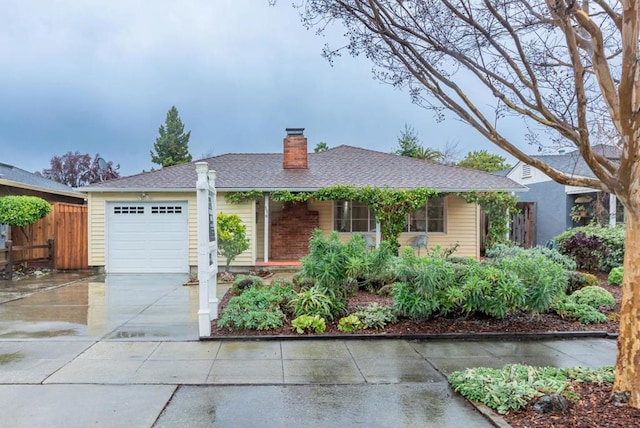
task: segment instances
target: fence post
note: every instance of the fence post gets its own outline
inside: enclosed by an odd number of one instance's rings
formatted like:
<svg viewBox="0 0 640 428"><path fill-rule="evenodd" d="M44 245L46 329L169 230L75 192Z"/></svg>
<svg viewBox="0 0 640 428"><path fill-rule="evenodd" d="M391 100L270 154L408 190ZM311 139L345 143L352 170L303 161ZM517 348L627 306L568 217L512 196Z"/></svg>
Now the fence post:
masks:
<svg viewBox="0 0 640 428"><path fill-rule="evenodd" d="M53 239L50 239L47 241L48 245L48 250L49 252L48 257L49 261L48 266L49 264L49 269L54 269L55 267L55 246L54 248L55 243Z"/></svg>
<svg viewBox="0 0 640 428"><path fill-rule="evenodd" d="M12 240L7 240L5 243L5 247L7 250L6 256L7 258L7 264L5 268L5 276L10 280L12 280L13 269L12 256Z"/></svg>

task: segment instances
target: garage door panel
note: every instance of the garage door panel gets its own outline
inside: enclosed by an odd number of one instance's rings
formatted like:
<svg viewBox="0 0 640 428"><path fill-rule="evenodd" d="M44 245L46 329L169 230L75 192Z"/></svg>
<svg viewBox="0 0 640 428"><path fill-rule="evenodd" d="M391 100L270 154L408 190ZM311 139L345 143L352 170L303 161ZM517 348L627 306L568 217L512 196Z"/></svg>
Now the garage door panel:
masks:
<svg viewBox="0 0 640 428"><path fill-rule="evenodd" d="M107 273L187 273L189 269L188 264L188 235L187 202L145 202L132 204L122 203L108 203L107 208Z"/></svg>

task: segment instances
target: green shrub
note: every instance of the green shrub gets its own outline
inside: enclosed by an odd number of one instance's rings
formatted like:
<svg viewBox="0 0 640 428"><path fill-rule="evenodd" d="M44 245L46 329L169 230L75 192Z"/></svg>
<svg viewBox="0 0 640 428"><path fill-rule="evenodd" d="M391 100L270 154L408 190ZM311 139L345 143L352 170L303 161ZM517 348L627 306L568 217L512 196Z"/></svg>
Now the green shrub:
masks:
<svg viewBox="0 0 640 428"><path fill-rule="evenodd" d="M561 253L561 252L554 248L550 248L542 246L538 246L527 249L521 247L498 244L487 251L487 257L492 259L511 258L525 254L533 257L541 255L551 261L562 265L565 270L572 271L576 270L576 262L570 257Z"/></svg>
<svg viewBox="0 0 640 428"><path fill-rule="evenodd" d="M352 332L364 328L362 323L356 315L353 314L346 317L340 318L338 325L338 330L345 332Z"/></svg>
<svg viewBox="0 0 640 428"><path fill-rule="evenodd" d="M607 319L606 315L600 312L596 309L586 304L578 303L572 301L567 297L559 300L553 304L551 309L561 317L580 322L582 324L588 324L605 322Z"/></svg>
<svg viewBox="0 0 640 428"><path fill-rule="evenodd" d="M231 291L233 295L237 296L241 294L245 291L251 288L261 288L265 286L264 280L261 277L249 275L237 275L232 284Z"/></svg>
<svg viewBox="0 0 640 428"><path fill-rule="evenodd" d="M613 383L614 370L612 366L593 369L580 367L570 368L536 367L514 364L498 369L479 367L453 372L449 375L448 380L453 389L469 400L480 402L502 414L512 411L516 411L524 407L534 398L543 395L556 393L570 396L573 392L569 382L602 382Z"/></svg>
<svg viewBox="0 0 640 428"><path fill-rule="evenodd" d="M220 212L217 215L217 230L218 234L217 238L218 254L224 257L226 261L225 270L228 272L232 261L239 255L250 247L250 241L246 236L246 227L242 222L241 218L236 214L227 214Z"/></svg>
<svg viewBox="0 0 640 428"><path fill-rule="evenodd" d="M363 328L367 329L371 328L376 329L383 329L386 325L396 323L397 319L391 307L381 305L375 302L363 307L359 308L354 314L362 324Z"/></svg>
<svg viewBox="0 0 640 428"><path fill-rule="evenodd" d="M393 307L396 313L415 319L422 319L427 318L446 308L445 290L452 286L456 285L456 272L452 264L442 257L437 256L417 257L412 253L411 248L407 248L401 257L397 267L397 273L400 280L394 287L393 292L394 303Z"/></svg>
<svg viewBox="0 0 640 428"><path fill-rule="evenodd" d="M348 299L359 287L369 286L375 288L382 286L382 282L388 279L395 280L392 269L392 252L388 242L382 242L380 246L370 251L367 249L365 240L359 235L355 235L346 243L341 242L336 231L324 238L321 231L317 230L313 233L309 246L310 250L308 255L303 258L300 276L307 281L312 280L314 284L323 290L340 304L345 307Z"/></svg>
<svg viewBox="0 0 640 428"><path fill-rule="evenodd" d="M575 292L569 296L569 301L590 306L596 309L600 308L602 306L615 306L615 300L612 294L605 289L599 286L587 286Z"/></svg>
<svg viewBox="0 0 640 428"><path fill-rule="evenodd" d="M248 289L238 296L231 298L229 302L222 312L222 315L217 324L219 328L227 328L231 330L249 329L254 330L269 330L281 327L284 323L285 317L282 307L292 295L293 291L286 287L274 286L276 287L252 288Z"/></svg>
<svg viewBox="0 0 640 428"><path fill-rule="evenodd" d="M285 278L279 277L281 278L276 278L272 280L271 280L270 284L272 287L276 286L289 288L290 289L294 289L294 285L293 281L287 278Z"/></svg>
<svg viewBox="0 0 640 428"><path fill-rule="evenodd" d="M534 255L534 254L524 252L512 257L506 257L493 261L491 264L501 270L515 274L520 280L526 289L525 301L523 309L529 312L542 313L548 310L555 298L559 297L565 293L567 286L567 279L562 265L553 261L541 254Z"/></svg>
<svg viewBox="0 0 640 428"><path fill-rule="evenodd" d="M611 270L608 276L608 283L611 285L621 286L622 285L623 277L623 266L618 266L620 267L616 267Z"/></svg>
<svg viewBox="0 0 640 428"><path fill-rule="evenodd" d="M323 333L326 329L326 324L325 320L317 315L312 316L310 315L302 315L292 320L292 326L298 334L302 334L308 330L312 330L316 333Z"/></svg>
<svg viewBox="0 0 640 428"><path fill-rule="evenodd" d="M309 315L317 315L322 318L329 319L329 320L333 319L334 307L334 303L330 297L321 289L318 287L313 287L296 294L289 300L289 307L293 310L294 316Z"/></svg>
<svg viewBox="0 0 640 428"><path fill-rule="evenodd" d="M502 319L508 314L523 309L526 300L527 290L516 274L508 270L497 268L491 265L474 262L470 264L465 278L461 287L452 287L447 290L447 300L458 305L466 313L479 312L495 318Z"/></svg>
<svg viewBox="0 0 640 428"><path fill-rule="evenodd" d="M623 265L624 252L625 230L624 225L618 225L613 227L607 226L602 226L595 224L591 224L587 226L573 228L566 231L555 238L560 247L568 239L578 233L583 233L587 236L597 236L606 248L607 256L598 256L598 271L608 272L613 268Z"/></svg>
<svg viewBox="0 0 640 428"><path fill-rule="evenodd" d="M566 293L571 294L580 289L587 286L598 286L600 283L599 279L596 276L592 274L576 271L566 271L565 273L567 277L567 288Z"/></svg>
<svg viewBox="0 0 640 428"><path fill-rule="evenodd" d="M439 303L433 298L421 295L416 292L416 286L412 283L400 282L395 284L392 292L393 300L393 310L400 315L414 319L425 319L430 317L439 309Z"/></svg>

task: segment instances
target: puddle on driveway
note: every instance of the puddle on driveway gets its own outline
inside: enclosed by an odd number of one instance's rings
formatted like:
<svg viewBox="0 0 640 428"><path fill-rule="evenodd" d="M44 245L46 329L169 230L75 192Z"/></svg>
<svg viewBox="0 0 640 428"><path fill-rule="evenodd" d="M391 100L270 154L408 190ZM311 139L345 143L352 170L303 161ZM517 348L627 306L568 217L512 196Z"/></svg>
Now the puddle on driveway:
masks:
<svg viewBox="0 0 640 428"><path fill-rule="evenodd" d="M0 304L0 339L70 337L82 337L101 338L116 332L118 338L170 337L196 339L197 333L198 290L194 287L183 287L186 275L109 275L96 276L44 291L19 299ZM31 285L23 282L22 290L28 290Z"/></svg>

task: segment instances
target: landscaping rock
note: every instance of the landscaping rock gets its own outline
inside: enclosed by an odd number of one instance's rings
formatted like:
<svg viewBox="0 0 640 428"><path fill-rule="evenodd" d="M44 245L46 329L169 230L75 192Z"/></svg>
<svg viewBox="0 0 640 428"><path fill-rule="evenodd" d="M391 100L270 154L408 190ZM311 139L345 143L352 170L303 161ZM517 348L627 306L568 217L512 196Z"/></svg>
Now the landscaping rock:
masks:
<svg viewBox="0 0 640 428"><path fill-rule="evenodd" d="M570 404L568 400L564 397L560 395L554 394L546 395L537 400L533 407L534 412L545 414L550 413L559 413L564 414L569 410Z"/></svg>

